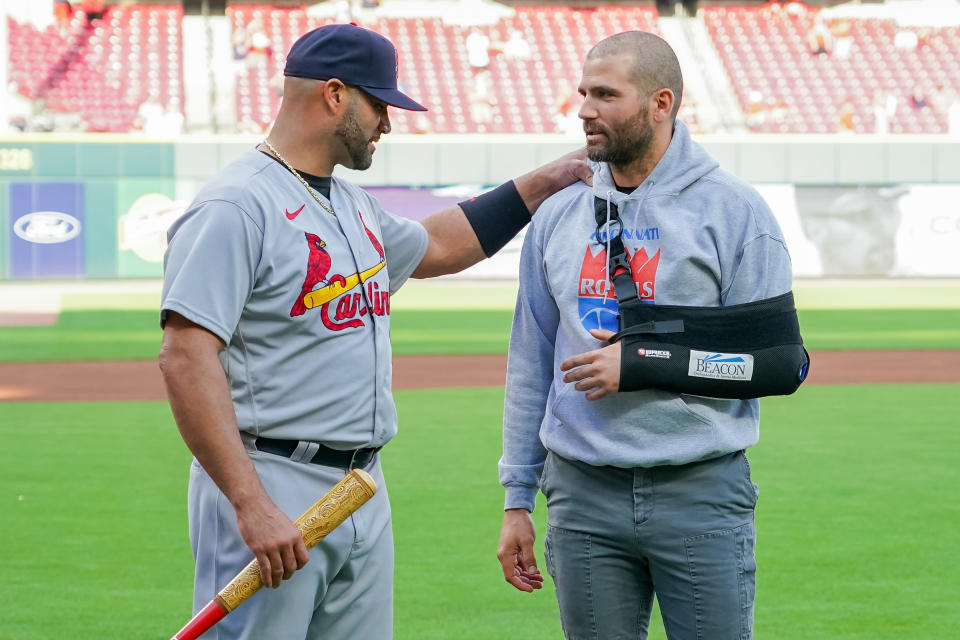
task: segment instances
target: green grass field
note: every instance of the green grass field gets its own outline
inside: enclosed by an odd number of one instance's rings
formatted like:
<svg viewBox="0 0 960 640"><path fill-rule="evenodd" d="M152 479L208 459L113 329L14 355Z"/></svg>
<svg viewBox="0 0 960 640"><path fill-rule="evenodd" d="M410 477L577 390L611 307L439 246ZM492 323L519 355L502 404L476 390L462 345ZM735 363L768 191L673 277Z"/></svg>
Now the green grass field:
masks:
<svg viewBox="0 0 960 640"><path fill-rule="evenodd" d="M782 640L960 638L957 532L960 528L958 452L960 437L954 406L960 385L808 387L789 398L764 399L761 443L751 451L754 479L759 484L756 637ZM62 404L0 403L0 436L7 445L0 450L0 534L5 555L0 583L0 640L168 639L190 616L192 563L186 534L185 495L189 456L163 403ZM496 481L502 388L397 392L402 431L383 454L394 511L397 553L396 620L397 640L492 640L522 637L529 640L561 640L551 585L533 596L516 592L504 583L494 555L501 516L502 492ZM657 621L650 638L664 638ZM542 529L543 508L536 512Z"/></svg>
<svg viewBox="0 0 960 640"><path fill-rule="evenodd" d="M61 312L56 325L31 327L0 327L0 362L72 360L123 360L156 358L161 337L156 311L120 310L73 310ZM807 346L811 350L838 349L960 349L960 309L876 309L854 310L832 309L809 309L799 311L802 332ZM402 309L394 312L391 319L394 353L402 355L413 354L467 353L506 353L512 316L509 310Z"/></svg>
<svg viewBox="0 0 960 640"><path fill-rule="evenodd" d="M958 555L960 422L955 411L960 385L805 386L794 397L762 399L761 441L750 453L754 481L759 484L756 637L778 640L946 640L960 637ZM192 570L185 510L188 456L165 402L56 404L0 402L0 548L6 553L0 569L0 640L168 639L190 616ZM516 592L504 583L494 554L502 515L502 491L497 482L503 388L397 391L401 433L383 453L394 514L396 545L396 640L562 640L551 583L533 596ZM845 289L829 283L806 284L797 290L803 332L809 349L960 349L960 287L939 282L884 288L869 283ZM59 323L50 327L0 327L0 362L155 358L159 345L154 295L147 293L119 300L114 296L64 295ZM392 320L395 353L505 353L514 293L499 284L469 289L444 281L435 289L415 282L399 293ZM664 640L662 628L655 614L650 638ZM534 514L542 534L544 508Z"/></svg>

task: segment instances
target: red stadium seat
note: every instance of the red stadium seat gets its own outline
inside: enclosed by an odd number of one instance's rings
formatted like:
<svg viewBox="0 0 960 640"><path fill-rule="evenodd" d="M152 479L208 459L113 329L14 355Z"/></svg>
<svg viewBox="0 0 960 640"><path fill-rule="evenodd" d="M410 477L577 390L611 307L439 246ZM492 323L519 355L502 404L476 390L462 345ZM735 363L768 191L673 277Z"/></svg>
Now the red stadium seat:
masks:
<svg viewBox="0 0 960 640"><path fill-rule="evenodd" d="M66 32L53 25L42 32L8 18L10 51L10 80L16 84L20 93L31 98L46 98L49 109L78 113L91 131L127 132L132 129L139 105L153 92L166 104L183 105L181 50L181 24L183 9L179 6L156 6L142 7L110 6L103 18L88 25L82 13L75 14Z"/></svg>
<svg viewBox="0 0 960 640"><path fill-rule="evenodd" d="M786 133L836 132L840 105L849 98L854 106L853 124L858 132L873 131L873 96L876 91L890 92L899 104L889 126L893 133L945 133L946 118L935 98L941 86L960 90L960 27L931 28L922 45L912 49L893 46L899 28L892 19L849 19L850 55L813 55L808 51L807 32L819 10L792 2L790 11L772 5L761 7L707 7L700 12L716 54L731 81L734 95L754 131ZM598 40L616 32L638 29L659 33L657 13L653 7L621 6L585 10L562 7L518 6L513 16L481 28L495 44L504 42L517 30L530 45L530 59L510 59L494 44L487 70L492 103L487 111L470 107L476 79L464 44L470 28L446 23L439 18L378 18L364 25L391 38L401 52L400 82L408 92L431 108L425 115L391 110L394 131L404 133L427 129L439 133L549 133L559 131L556 112L557 92L575 90L584 52ZM93 130L128 131L134 126L138 107L150 94L183 110L182 7L171 6L110 6L103 19L89 24L79 11L66 26L51 26L42 32L9 18L9 79L23 96L46 99L48 108L79 113ZM280 104L274 84L282 73L285 52L301 34L329 20L307 15L306 8L278 8L267 5L232 5L227 8L228 23L235 33L257 20L268 39L271 53L236 76L237 122L261 130L269 125ZM778 118L751 117L751 96L759 92L766 105L779 103ZM911 107L908 96L918 84L932 104L922 110ZM685 106L697 103L698 95L684 95ZM688 109L685 115L695 127L696 109Z"/></svg>
<svg viewBox="0 0 960 640"><path fill-rule="evenodd" d="M476 122L471 114L470 103L474 73L469 64L464 43L470 29L446 24L439 18L384 18L363 25L389 37L401 52L400 82L411 94L425 103L431 109L425 114L431 131L438 133L555 133L553 106L555 86L564 79L574 88L578 80L584 52L598 39L625 29L657 30L657 14L653 7L600 8L589 12L566 8L517 7L514 16L484 28L493 42L504 42L515 29L531 44L530 60L509 60L502 54L493 54L488 68L495 98L489 122ZM227 11L233 29L245 29L257 16L277 50L286 52L300 34L325 22L309 16L301 9L273 8L268 6L230 6ZM267 126L279 104L277 96L250 90L250 75L238 81L237 104L238 120L250 117L261 127ZM391 110L393 130L401 134L418 131L418 115L398 110ZM282 74L284 58L275 55L268 68L268 73Z"/></svg>
<svg viewBox="0 0 960 640"><path fill-rule="evenodd" d="M875 90L887 91L898 99L899 105L891 124L891 133L940 133L946 131L946 120L941 113L910 114L908 96L916 83L930 96L942 83L960 88L956 60L952 55L960 45L960 30L952 27L931 30L930 45L913 50L895 48L893 42L897 29L893 20L869 19L849 19L851 44L848 57L827 55L813 56L807 48L807 31L818 10L808 7L799 17L765 7L709 7L702 10L706 26L745 113L750 109L748 97L750 90L760 90L768 97L782 100L795 108L800 117L786 121L777 128L789 133L835 133L840 106L847 97L854 99L856 132L867 133L874 130L873 95ZM786 70L791 80L786 84L770 83L778 88L762 87L759 80L775 78ZM769 130L768 124L756 125L755 130Z"/></svg>

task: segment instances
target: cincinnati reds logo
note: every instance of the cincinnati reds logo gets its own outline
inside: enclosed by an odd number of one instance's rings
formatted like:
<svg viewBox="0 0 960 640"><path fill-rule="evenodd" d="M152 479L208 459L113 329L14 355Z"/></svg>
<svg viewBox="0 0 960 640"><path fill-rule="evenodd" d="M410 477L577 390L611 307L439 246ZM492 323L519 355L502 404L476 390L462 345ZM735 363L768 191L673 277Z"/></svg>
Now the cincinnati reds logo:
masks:
<svg viewBox="0 0 960 640"><path fill-rule="evenodd" d="M597 329L618 330L618 301L612 284L607 275L607 253L604 249L594 256L589 245L585 251L578 282L578 312L582 325L586 330ZM637 289L638 294L642 301L650 303L654 302L656 273L660 259L660 249L650 258L644 247L632 253L627 249L626 254L631 266L631 274Z"/></svg>
<svg viewBox="0 0 960 640"><path fill-rule="evenodd" d="M366 225L359 211L361 223L373 247L379 255L380 261L366 270L349 275L329 274L332 262L324 241L316 235L305 231L309 252L305 278L297 298L290 312L291 317L303 315L307 310L320 307L320 316L325 327L334 331L363 326L363 316L368 314L381 316L390 314L389 291L380 291L378 282L368 281L385 266L385 255L382 245ZM366 303L362 291L353 291L366 284Z"/></svg>

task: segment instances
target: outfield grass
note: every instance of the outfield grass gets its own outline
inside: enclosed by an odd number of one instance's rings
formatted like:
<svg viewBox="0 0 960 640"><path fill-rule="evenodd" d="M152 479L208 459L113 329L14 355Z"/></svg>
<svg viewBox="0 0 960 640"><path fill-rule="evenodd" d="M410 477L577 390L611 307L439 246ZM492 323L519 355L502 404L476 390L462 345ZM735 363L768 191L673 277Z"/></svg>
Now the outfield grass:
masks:
<svg viewBox="0 0 960 640"><path fill-rule="evenodd" d="M957 532L960 528L958 452L960 431L953 408L960 385L804 387L793 397L763 399L761 443L750 452L755 482L760 484L756 637L780 640L889 640L960 637ZM185 501L188 455L164 403L0 404L0 538L5 555L0 582L0 640L168 639L189 617L192 566L186 534ZM394 511L397 553L396 640L560 640L551 584L533 596L514 591L504 583L494 555L501 517L502 491L496 481L503 389L486 388L396 392L402 431L383 453ZM650 638L665 637L656 621ZM544 509L535 512L542 533Z"/></svg>
<svg viewBox="0 0 960 640"><path fill-rule="evenodd" d="M33 327L0 327L0 362L79 360L130 360L155 358L158 353L161 335L156 311L114 310L74 310L61 313L56 325ZM808 349L960 349L960 309L877 309L871 310L812 309L799 311L802 332ZM395 354L487 354L506 353L513 312L508 310L448 310L406 309L392 313L391 334Z"/></svg>

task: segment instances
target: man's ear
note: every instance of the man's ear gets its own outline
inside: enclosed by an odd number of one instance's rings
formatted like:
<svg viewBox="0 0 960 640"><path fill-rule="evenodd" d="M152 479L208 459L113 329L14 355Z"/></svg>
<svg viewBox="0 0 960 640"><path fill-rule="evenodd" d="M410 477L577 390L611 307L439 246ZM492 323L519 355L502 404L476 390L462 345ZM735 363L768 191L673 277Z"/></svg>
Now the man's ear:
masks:
<svg viewBox="0 0 960 640"><path fill-rule="evenodd" d="M660 122L669 121L675 102L675 97L672 91L667 88L662 88L652 94L651 99L651 105L655 122Z"/></svg>
<svg viewBox="0 0 960 640"><path fill-rule="evenodd" d="M348 98L348 87L338 79L333 78L324 82L322 86L322 92L324 101L331 112L338 113L347 106Z"/></svg>

